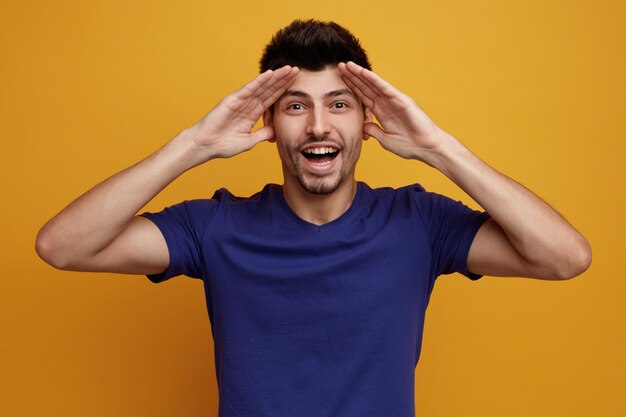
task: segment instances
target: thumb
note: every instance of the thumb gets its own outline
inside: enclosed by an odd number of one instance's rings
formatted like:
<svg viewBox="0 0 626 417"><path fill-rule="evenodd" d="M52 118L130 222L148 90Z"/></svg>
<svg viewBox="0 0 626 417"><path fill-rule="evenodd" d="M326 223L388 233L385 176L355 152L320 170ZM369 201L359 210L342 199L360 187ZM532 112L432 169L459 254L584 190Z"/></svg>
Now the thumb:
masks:
<svg viewBox="0 0 626 417"><path fill-rule="evenodd" d="M265 126L260 128L254 132L252 134L252 139L254 143L255 144L256 144L263 141L272 141L274 138L274 130L272 126L267 125Z"/></svg>
<svg viewBox="0 0 626 417"><path fill-rule="evenodd" d="M375 138L380 141L383 137L385 134L384 130L377 124L372 122L365 122L363 128L363 132L367 135Z"/></svg>

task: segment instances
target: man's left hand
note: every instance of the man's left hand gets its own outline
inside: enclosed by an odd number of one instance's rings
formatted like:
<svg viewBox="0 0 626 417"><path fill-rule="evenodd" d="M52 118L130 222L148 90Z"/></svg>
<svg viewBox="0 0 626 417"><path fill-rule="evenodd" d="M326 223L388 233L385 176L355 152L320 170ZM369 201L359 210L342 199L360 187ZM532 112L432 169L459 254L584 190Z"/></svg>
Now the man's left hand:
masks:
<svg viewBox="0 0 626 417"><path fill-rule="evenodd" d="M425 154L436 149L442 141L443 132L415 102L412 98L397 89L375 73L352 62L339 63L338 67L344 81L355 93L366 107L370 109L380 125L370 122L364 123L364 133L377 139L385 149L406 159L416 159L425 161Z"/></svg>

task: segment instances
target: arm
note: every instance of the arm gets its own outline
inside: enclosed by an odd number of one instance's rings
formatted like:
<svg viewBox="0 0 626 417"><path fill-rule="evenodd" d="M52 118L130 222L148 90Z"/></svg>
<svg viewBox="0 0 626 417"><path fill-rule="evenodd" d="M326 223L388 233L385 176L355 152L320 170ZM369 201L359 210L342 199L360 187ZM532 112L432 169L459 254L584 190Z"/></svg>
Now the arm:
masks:
<svg viewBox="0 0 626 417"><path fill-rule="evenodd" d="M402 157L421 161L439 170L481 205L492 216L478 232L470 249L467 268L473 273L500 276L519 276L546 279L565 279L581 274L589 267L591 260L591 251L587 240L550 206L526 188L487 165L455 138L438 127L415 103L412 99L396 89L377 75L353 63L339 65L345 82L373 112L380 124L368 123L364 124L364 132L376 138L384 148Z"/></svg>
<svg viewBox="0 0 626 417"><path fill-rule="evenodd" d="M263 113L284 91L293 81L299 69L287 66L275 71L268 71L260 75L239 90L223 99L220 103L197 123L183 131L151 156L102 182L74 201L44 225L37 235L36 251L43 260L56 268L83 271L102 271L137 274L151 274L163 272L169 264L169 253L164 239L157 227L149 220L135 215L139 210L182 173L196 166L215 158L227 158L248 150L261 141L273 139L274 132L268 125L252 133L252 128Z"/></svg>

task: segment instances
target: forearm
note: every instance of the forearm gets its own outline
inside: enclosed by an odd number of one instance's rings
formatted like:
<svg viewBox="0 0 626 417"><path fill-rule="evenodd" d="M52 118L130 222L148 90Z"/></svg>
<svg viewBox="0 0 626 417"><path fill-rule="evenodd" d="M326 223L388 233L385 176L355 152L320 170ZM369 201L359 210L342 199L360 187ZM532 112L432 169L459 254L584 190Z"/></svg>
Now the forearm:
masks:
<svg viewBox="0 0 626 417"><path fill-rule="evenodd" d="M546 203L524 187L488 166L453 137L442 130L419 108L413 99L398 90L376 74L354 63L338 65L343 78L364 104L370 108L380 125L366 121L363 130L365 134L375 137L384 148L404 158L416 159L434 167L446 175L475 200L491 215L493 221L479 230L467 260L486 274L494 272L501 275L518 274L517 276L544 277L551 279L571 277L581 273L590 265L591 253L587 240Z"/></svg>
<svg viewBox="0 0 626 417"><path fill-rule="evenodd" d="M526 262L552 270L559 274L566 275L570 274L569 270L576 270L589 257L590 250L586 239L561 216L546 203L525 187L495 170L481 160L451 135L441 131L442 139L438 147L423 154L422 160L442 172L469 195L489 213L494 221L502 228L513 247Z"/></svg>
<svg viewBox="0 0 626 417"><path fill-rule="evenodd" d="M223 99L197 123L183 131L162 148L144 160L104 181L77 199L46 224L39 232L36 242L37 253L47 262L60 269L111 271L150 271L160 269L169 262L165 240L155 244L155 229L139 218L134 218L137 212L172 181L188 169L215 158L228 158L249 150L261 141L270 140L275 136L272 126L265 126L253 132L252 128L265 111L293 82L298 72L297 67L285 66L276 70L268 70L258 76L238 90ZM151 241L155 246L147 246Z"/></svg>
<svg viewBox="0 0 626 417"><path fill-rule="evenodd" d="M193 149L188 138L188 130L185 130L160 149L145 159L105 180L75 200L44 225L37 237L36 248L41 257L50 263L58 265L68 264L73 259L86 259L96 254L112 242L124 229L137 212L177 177L195 165Z"/></svg>

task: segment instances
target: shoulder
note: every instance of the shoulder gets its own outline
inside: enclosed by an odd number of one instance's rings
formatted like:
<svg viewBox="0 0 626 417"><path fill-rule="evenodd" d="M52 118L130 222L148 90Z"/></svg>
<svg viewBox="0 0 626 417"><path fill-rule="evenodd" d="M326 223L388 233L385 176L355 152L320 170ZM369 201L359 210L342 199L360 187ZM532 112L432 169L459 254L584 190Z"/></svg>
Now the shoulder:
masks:
<svg viewBox="0 0 626 417"><path fill-rule="evenodd" d="M369 195L369 198L373 205L380 207L387 207L397 215L402 214L414 217L428 224L432 222L436 218L461 215L473 210L469 209L463 202L458 201L439 193L428 191L420 184L416 183L396 188L389 187L371 188L363 183L363 187L367 190L365 194Z"/></svg>
<svg viewBox="0 0 626 417"><path fill-rule="evenodd" d="M359 186L361 189L363 197L361 201L371 209L371 214L382 216L390 216L397 219L402 218L408 218L416 220L420 219L419 213L420 209L416 201L420 199L422 194L428 194L420 184L413 184L396 188L392 187L386 187L370 188L367 184L359 182Z"/></svg>
<svg viewBox="0 0 626 417"><path fill-rule="evenodd" d="M224 188L217 190L211 199L216 204L216 208L213 217L217 218L219 223L216 227L224 227L227 225L248 228L258 223L264 224L271 220L273 211L281 205L282 193L282 186L274 184L267 184L260 191L248 196L235 195L228 190Z"/></svg>
<svg viewBox="0 0 626 417"><path fill-rule="evenodd" d="M213 195L210 200L216 205L218 210L222 210L229 211L233 210L237 211L244 210L257 210L271 202L275 202L277 195L283 192L280 186L275 184L267 184L260 191L248 196L235 195L225 188L218 189Z"/></svg>
<svg viewBox="0 0 626 417"><path fill-rule="evenodd" d="M393 187L383 187L371 188L368 184L363 182L358 182L359 186L368 193L374 194L381 197L385 198L403 195L410 195L411 193L415 193L426 192L425 188L421 184L417 183L395 188Z"/></svg>
<svg viewBox="0 0 626 417"><path fill-rule="evenodd" d="M166 207L162 210L158 212L144 212L141 216L156 220L162 218L179 219L180 222L189 221L200 224L206 223L220 212L228 212L233 205L242 205L253 204L261 199L264 193L269 192L271 187L267 186L263 190L249 197L243 197L235 195L225 188L217 189L211 198L188 199Z"/></svg>
<svg viewBox="0 0 626 417"><path fill-rule="evenodd" d="M428 191L419 183L415 183L395 189L394 188L395 195L397 199L409 202L420 212L444 209L454 206L463 205L462 202L454 200L451 198L439 193Z"/></svg>
<svg viewBox="0 0 626 417"><path fill-rule="evenodd" d="M417 183L396 188L390 187L384 187L372 188L364 183L359 183L359 186L363 189L363 193L367 196L369 200L374 200L379 203L397 204L402 203L407 203L415 199L424 198L428 198L430 193L427 192L421 185Z"/></svg>
<svg viewBox="0 0 626 417"><path fill-rule="evenodd" d="M226 188L221 188L215 191L211 199L212 200L221 204L239 204L254 203L259 201L280 190L280 186L275 184L268 184L263 187L263 189L249 196L241 196L233 194Z"/></svg>

